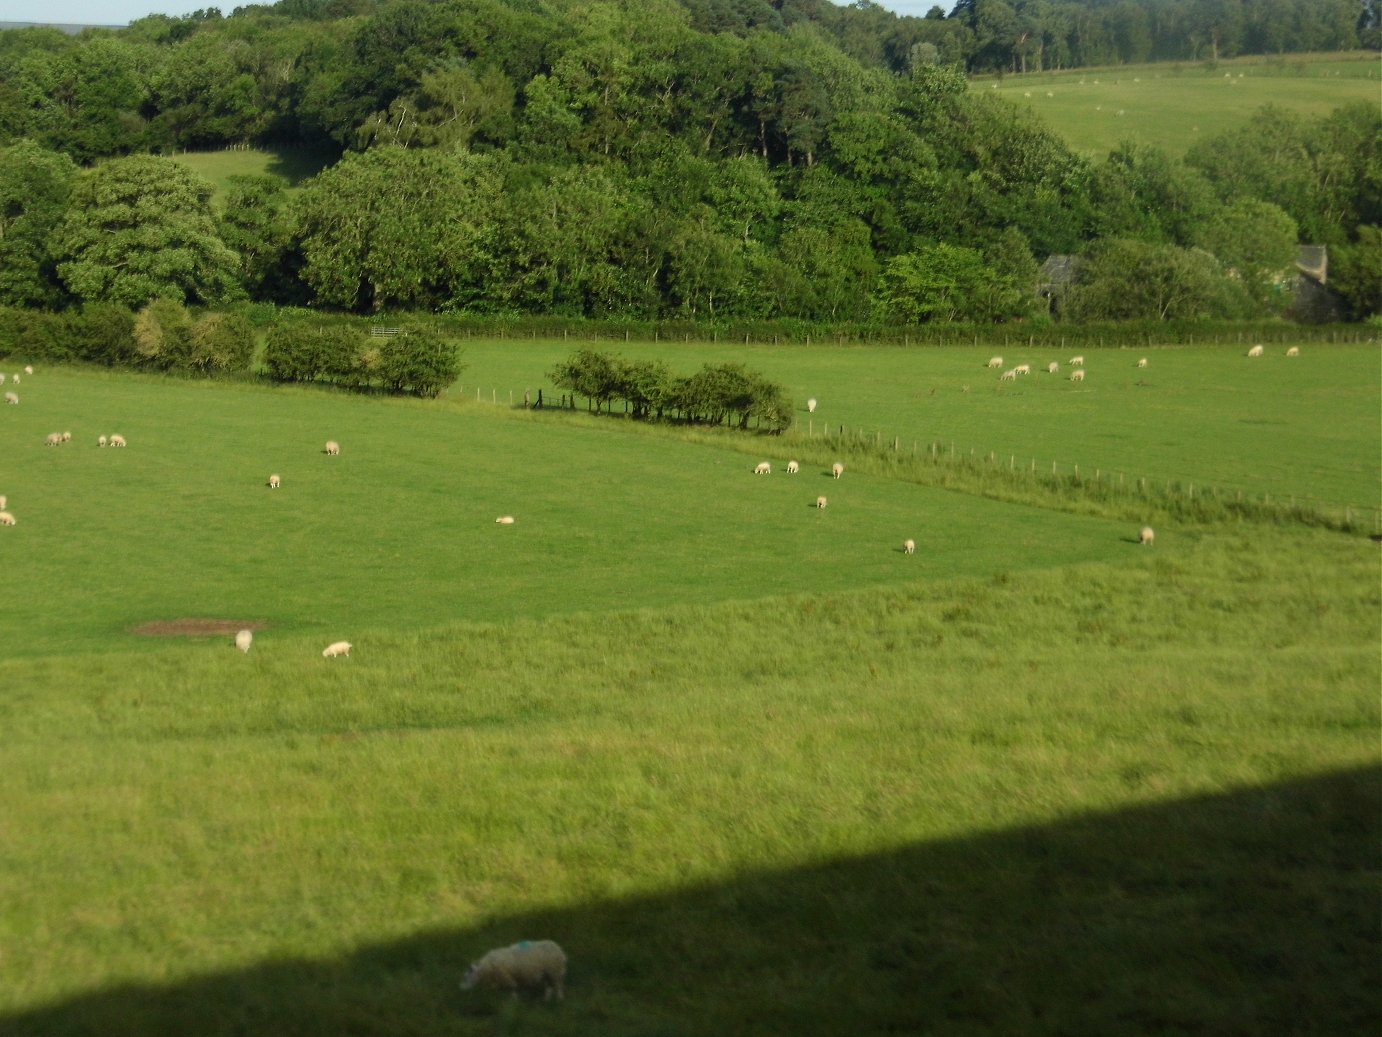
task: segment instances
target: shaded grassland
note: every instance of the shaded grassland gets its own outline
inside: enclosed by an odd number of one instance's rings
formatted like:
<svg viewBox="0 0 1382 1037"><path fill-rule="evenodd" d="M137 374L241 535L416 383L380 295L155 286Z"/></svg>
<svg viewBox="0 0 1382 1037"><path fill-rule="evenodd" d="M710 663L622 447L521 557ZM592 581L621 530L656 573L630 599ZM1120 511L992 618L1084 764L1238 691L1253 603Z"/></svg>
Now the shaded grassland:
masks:
<svg viewBox="0 0 1382 1037"><path fill-rule="evenodd" d="M269 149L245 148L229 148L215 151L183 152L175 156L176 161L187 166L209 181L215 186L218 197L226 192L231 176L262 175L274 175L284 178L292 189L313 176L334 161L336 156L304 148L280 147Z"/></svg>
<svg viewBox="0 0 1382 1037"><path fill-rule="evenodd" d="M1373 986L1379 917L1379 550L1370 539L1271 524L1160 526L1155 548L1136 547L1129 522L943 492L882 473L754 477L739 446L640 434L621 421L527 415L454 398L423 403L41 369L0 417L0 486L21 522L0 532L0 564L14 593L0 616L0 765L7 801L0 819L0 1034L494 1034L1370 1032L1380 1020ZM545 935L571 953L569 998L556 1007L457 991L464 964L492 945ZM135 636L132 625L184 615L265 621L248 656L223 637L172 641ZM802 387L833 371L843 401L886 391L857 351L800 351ZM1290 392L1319 426L1337 420L1357 374L1346 350L1332 366L1341 394ZM530 364L517 349L471 345L467 378ZM1205 459L1184 416L1170 418L1184 469ZM1289 464L1306 493L1317 473L1304 449ZM343 636L357 645L350 659L322 659L321 646ZM984 374L977 352L930 358ZM96 448L97 433L127 435L128 449ZM73 444L42 447L51 430L73 430Z"/></svg>
<svg viewBox="0 0 1382 1037"><path fill-rule="evenodd" d="M1252 114L1268 103L1308 118L1322 118L1342 105L1362 101L1376 105L1382 88L1382 72L1375 54L1362 54L1243 58L1213 63L1167 63L1010 76L1000 81L976 80L972 87L1030 107L1074 149L1091 157L1101 157L1124 140L1153 145L1179 157L1194 144L1242 126Z"/></svg>

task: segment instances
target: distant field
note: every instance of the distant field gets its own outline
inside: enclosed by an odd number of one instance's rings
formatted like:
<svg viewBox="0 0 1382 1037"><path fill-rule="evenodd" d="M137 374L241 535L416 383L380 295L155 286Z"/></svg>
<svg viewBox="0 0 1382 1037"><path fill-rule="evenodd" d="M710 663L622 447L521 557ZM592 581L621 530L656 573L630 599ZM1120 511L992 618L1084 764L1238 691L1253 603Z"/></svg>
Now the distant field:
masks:
<svg viewBox="0 0 1382 1037"><path fill-rule="evenodd" d="M174 156L176 161L187 166L216 185L218 196L225 191L232 176L273 174L285 178L291 187L295 187L334 161L334 156L304 149L282 148L272 150L244 149L238 148L203 152L183 152Z"/></svg>
<svg viewBox="0 0 1382 1037"><path fill-rule="evenodd" d="M1341 56L1286 58L1246 58L1208 64L1163 64L1031 74L973 81L973 90L989 92L1033 109L1078 152L1098 159L1124 140L1155 145L1173 155L1183 155L1193 144L1244 124L1255 111L1270 103L1307 117L1320 118L1344 104L1356 102L1382 103L1382 65L1375 54Z"/></svg>
<svg viewBox="0 0 1382 1037"><path fill-rule="evenodd" d="M859 428L905 447L937 440L962 452L994 453L1017 464L1121 472L1132 479L1187 480L1228 490L1314 498L1372 508L1377 506L1382 478L1382 357L1377 345L1305 345L1299 358L1286 358L1286 344L1272 345L1261 361L1249 361L1238 346L1085 349L1087 378L1078 387L1067 380L1071 350L1037 347L798 347L611 343L597 347L632 358L658 357L676 372L690 374L709 361L741 360L784 385L798 405L793 435ZM472 340L464 345L467 368L460 381L469 399L522 398L523 391L547 385L546 372L575 347L565 343ZM984 364L996 352L1003 352L1008 366L1029 362L1037 373L1005 386ZM1061 364L1058 376L1044 373L1051 360ZM814 415L805 410L808 397L820 401ZM1149 357L1147 369L1134 367L1139 356Z"/></svg>

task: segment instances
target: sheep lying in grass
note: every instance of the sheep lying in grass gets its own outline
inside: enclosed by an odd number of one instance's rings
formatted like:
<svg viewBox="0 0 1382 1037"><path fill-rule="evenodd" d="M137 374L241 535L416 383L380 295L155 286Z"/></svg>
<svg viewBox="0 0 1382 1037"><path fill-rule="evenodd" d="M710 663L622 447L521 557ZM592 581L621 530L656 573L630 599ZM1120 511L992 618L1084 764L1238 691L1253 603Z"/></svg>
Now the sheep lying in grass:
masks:
<svg viewBox="0 0 1382 1037"><path fill-rule="evenodd" d="M280 488L281 484L281 477L277 474L271 474L268 479L268 487L272 489Z"/></svg>
<svg viewBox="0 0 1382 1037"><path fill-rule="evenodd" d="M1081 355L1070 358L1069 365L1079 367L1084 365L1084 357Z"/></svg>
<svg viewBox="0 0 1382 1037"><path fill-rule="evenodd" d="M1148 526L1143 526L1139 532L1138 540L1140 545L1149 546L1154 545L1155 534L1153 529Z"/></svg>
<svg viewBox="0 0 1382 1037"><path fill-rule="evenodd" d="M1146 368L1148 365L1148 359L1145 357L1138 359L1136 366L1138 368Z"/></svg>
<svg viewBox="0 0 1382 1037"><path fill-rule="evenodd" d="M1264 355L1264 347L1260 344L1256 344L1250 348L1246 355L1251 358L1260 357Z"/></svg>
<svg viewBox="0 0 1382 1037"><path fill-rule="evenodd" d="M16 520L13 514L8 511L0 511L0 525L13 526L16 524Z"/></svg>
<svg viewBox="0 0 1382 1037"><path fill-rule="evenodd" d="M248 653L250 649L253 639L253 634L251 630L247 629L241 629L235 636L235 646L244 653Z"/></svg>
<svg viewBox="0 0 1382 1037"><path fill-rule="evenodd" d="M324 450L325 454L333 456L340 454L340 444L333 440L328 440L325 445Z"/></svg>
<svg viewBox="0 0 1382 1037"><path fill-rule="evenodd" d="M109 445L112 447L126 447L126 440L121 434L112 434L109 439Z"/></svg>
<svg viewBox="0 0 1382 1037"><path fill-rule="evenodd" d="M522 941L506 947L492 950L470 965L460 985L463 990L470 990L478 987L511 991L516 997L520 990L542 990L544 1000L563 999L567 960L566 954L558 944L550 940Z"/></svg>
<svg viewBox="0 0 1382 1037"><path fill-rule="evenodd" d="M511 525L515 524L515 517L510 515L499 516L496 520L496 524L507 525Z"/></svg>
<svg viewBox="0 0 1382 1037"><path fill-rule="evenodd" d="M6 392L4 395L4 399L7 404L13 404L17 405L19 402L19 398L17 394L13 392Z"/></svg>
<svg viewBox="0 0 1382 1037"><path fill-rule="evenodd" d="M1071 373L1070 378L1071 382L1082 382L1085 377L1085 373L1084 369L1077 369Z"/></svg>
<svg viewBox="0 0 1382 1037"><path fill-rule="evenodd" d="M327 646L322 652L323 658L333 658L342 655L349 657L350 651L353 646L350 642L344 641L338 641Z"/></svg>
<svg viewBox="0 0 1382 1037"><path fill-rule="evenodd" d="M816 503L817 509L823 509L827 507L828 501L825 496L818 496Z"/></svg>
<svg viewBox="0 0 1382 1037"><path fill-rule="evenodd" d="M754 469L753 474L758 475L767 474L771 474L771 465L767 462L760 462Z"/></svg>
<svg viewBox="0 0 1382 1037"><path fill-rule="evenodd" d="M837 462L832 465L831 472L833 478L837 479L841 478L844 468L842 463Z"/></svg>
<svg viewBox="0 0 1382 1037"><path fill-rule="evenodd" d="M903 548L905 554L914 554L916 545L914 540L909 538L904 541Z"/></svg>
<svg viewBox="0 0 1382 1037"><path fill-rule="evenodd" d="M1293 346L1287 349L1285 356L1289 357L1298 357L1300 353L1299 347Z"/></svg>
<svg viewBox="0 0 1382 1037"><path fill-rule="evenodd" d="M1003 357L999 356L992 356L986 364L986 367L991 369L1003 367Z"/></svg>

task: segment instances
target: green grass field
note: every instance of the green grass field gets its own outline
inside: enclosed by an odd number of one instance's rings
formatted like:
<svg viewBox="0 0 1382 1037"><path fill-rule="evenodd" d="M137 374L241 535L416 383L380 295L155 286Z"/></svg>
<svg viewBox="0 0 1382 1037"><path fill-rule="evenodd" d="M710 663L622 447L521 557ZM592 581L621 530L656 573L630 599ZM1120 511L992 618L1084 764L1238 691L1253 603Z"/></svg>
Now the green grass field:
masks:
<svg viewBox="0 0 1382 1037"><path fill-rule="evenodd" d="M468 1035L1364 1033L1380 1022L1373 975L1379 937L1379 626L1382 566L1372 539L1280 524L1160 525L1154 549L1135 545L1135 526L1048 498L1044 507L1010 505L872 471L752 476L755 459L783 460L806 439L683 437L614 419L526 414L460 393L426 402L41 367L0 417L0 487L19 523L0 529L0 570L11 593L0 618L0 764L7 808L0 815L0 1034ZM1092 391L1076 397L1054 379L996 392L976 350L662 348L674 370L737 358L821 399L818 415L934 435L963 420L983 447L1020 432L1072 457L1090 443L1118 443L1129 464L1322 495L1344 485L1377 500L1379 444L1376 347L1314 347L1294 362L1209 348L1155 351L1138 387L1123 351L1087 355ZM567 1001L551 1005L456 989L466 963L493 945L547 936L571 955ZM566 344L469 343L462 385L532 386ZM149 637L142 624L189 619L261 623L248 656L217 636ZM1281 423L1271 443L1218 442L1250 415ZM346 637L352 657L323 660L321 647ZM95 436L119 431L130 446L98 449ZM71 430L71 444L43 447L52 430Z"/></svg>
<svg viewBox="0 0 1382 1037"><path fill-rule="evenodd" d="M179 153L175 156L177 161L187 166L213 184L218 198L228 188L230 177L240 175L259 175L270 174L284 178L292 190L334 161L334 156L303 148L282 147L273 149L234 148L212 151Z"/></svg>
<svg viewBox="0 0 1382 1037"><path fill-rule="evenodd" d="M1382 68L1375 54L1301 56L1297 58L1245 58L1211 64L1158 64L1009 76L999 81L977 79L972 87L1030 107L1077 152L1099 159L1124 140L1153 145L1174 156L1182 156L1192 145L1243 125L1261 107L1270 103L1307 117L1322 118L1338 107L1354 102L1382 103Z"/></svg>

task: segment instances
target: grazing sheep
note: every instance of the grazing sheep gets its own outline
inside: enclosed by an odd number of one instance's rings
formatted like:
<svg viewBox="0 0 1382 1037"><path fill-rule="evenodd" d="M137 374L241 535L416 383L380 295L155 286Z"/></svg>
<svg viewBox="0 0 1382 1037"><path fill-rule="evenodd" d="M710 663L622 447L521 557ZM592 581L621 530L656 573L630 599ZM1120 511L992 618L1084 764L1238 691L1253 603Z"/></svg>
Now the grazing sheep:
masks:
<svg viewBox="0 0 1382 1037"><path fill-rule="evenodd" d="M1143 526L1139 532L1139 544L1146 546L1150 546L1154 544L1155 534L1153 529L1148 526Z"/></svg>
<svg viewBox="0 0 1382 1037"><path fill-rule="evenodd" d="M0 525L12 526L16 524L16 518L8 511L0 511Z"/></svg>
<svg viewBox="0 0 1382 1037"><path fill-rule="evenodd" d="M1070 366L1084 366L1084 357L1080 355L1071 358L1068 362Z"/></svg>
<svg viewBox="0 0 1382 1037"><path fill-rule="evenodd" d="M1136 366L1138 368L1146 368L1148 365L1148 359L1145 357L1138 359Z"/></svg>
<svg viewBox="0 0 1382 1037"><path fill-rule="evenodd" d="M992 356L986 364L986 367L991 369L1003 367L1003 358L1000 356Z"/></svg>
<svg viewBox="0 0 1382 1037"><path fill-rule="evenodd" d="M1082 382L1085 377L1085 373L1084 369L1077 369L1071 373L1070 380L1074 382Z"/></svg>
<svg viewBox="0 0 1382 1037"><path fill-rule="evenodd" d="M253 632L249 629L241 629L235 636L235 646L244 653L248 653L250 649L253 639Z"/></svg>
<svg viewBox="0 0 1382 1037"><path fill-rule="evenodd" d="M15 385L20 384L21 380L19 373L12 374L12 381Z"/></svg>
<svg viewBox="0 0 1382 1037"><path fill-rule="evenodd" d="M1030 375L1031 371L1031 368L1029 364L1022 364L1013 369L1016 374L1023 375Z"/></svg>
<svg viewBox="0 0 1382 1037"><path fill-rule="evenodd" d="M7 497L4 495L0 495L0 510L4 510L7 506Z"/></svg>
<svg viewBox="0 0 1382 1037"><path fill-rule="evenodd" d="M787 474L798 474L800 469L799 462L795 460L790 460L786 467Z"/></svg>
<svg viewBox="0 0 1382 1037"><path fill-rule="evenodd" d="M1285 356L1289 357L1298 357L1300 353L1299 347L1293 346L1287 349Z"/></svg>
<svg viewBox="0 0 1382 1037"><path fill-rule="evenodd" d="M496 524L507 525L511 525L515 524L515 518L510 515L505 515L496 519Z"/></svg>
<svg viewBox="0 0 1382 1037"><path fill-rule="evenodd" d="M4 395L5 402L8 404L13 404L17 405L19 402L19 398L17 394L13 392L6 392Z"/></svg>
<svg viewBox="0 0 1382 1037"><path fill-rule="evenodd" d="M1016 381L1016 369L1010 369L1003 372L1000 376L1000 381Z"/></svg>
<svg viewBox="0 0 1382 1037"><path fill-rule="evenodd" d="M1256 344L1250 348L1246 355L1251 358L1260 357L1264 355L1264 347L1260 344Z"/></svg>
<svg viewBox="0 0 1382 1037"><path fill-rule="evenodd" d="M335 440L328 440L325 445L324 452L328 455L334 456L340 454L340 446Z"/></svg>
<svg viewBox="0 0 1382 1037"><path fill-rule="evenodd" d="M771 474L771 465L767 462L761 462L755 466L753 474L758 475L767 474Z"/></svg>
<svg viewBox="0 0 1382 1037"><path fill-rule="evenodd" d="M1060 368L1059 363L1054 361L1049 363L1047 367L1048 373L1053 374L1057 374Z"/></svg>
<svg viewBox="0 0 1382 1037"><path fill-rule="evenodd" d="M268 479L268 487L272 489L280 488L281 484L281 477L277 474L271 474Z"/></svg>
<svg viewBox="0 0 1382 1037"><path fill-rule="evenodd" d="M543 991L543 1000L550 1000L554 994L557 1000L563 1000L567 960L566 954L558 944L550 940L521 941L510 946L492 950L470 965L460 985L463 990L470 990L479 987L511 991L516 997L521 989Z"/></svg>
<svg viewBox="0 0 1382 1037"><path fill-rule="evenodd" d="M909 538L904 541L903 548L905 554L915 554L915 541Z"/></svg>
<svg viewBox="0 0 1382 1037"><path fill-rule="evenodd" d="M329 645L323 650L322 654L324 658L331 658L343 655L349 657L350 651L353 646L350 642L340 641Z"/></svg>
<svg viewBox="0 0 1382 1037"><path fill-rule="evenodd" d="M109 439L109 445L112 447L126 447L126 440L121 434L112 434Z"/></svg>
<svg viewBox="0 0 1382 1037"><path fill-rule="evenodd" d="M65 431L61 434L62 442L66 443L71 441L72 435L70 431Z"/></svg>
<svg viewBox="0 0 1382 1037"><path fill-rule="evenodd" d="M106 435L100 435L98 438L98 446L102 448L106 447L108 441Z"/></svg>
<svg viewBox="0 0 1382 1037"><path fill-rule="evenodd" d="M825 496L818 496L816 503L817 509L823 509L827 507L828 501Z"/></svg>
<svg viewBox="0 0 1382 1037"><path fill-rule="evenodd" d="M832 465L831 472L833 478L837 479L841 478L844 468L842 463L837 462Z"/></svg>
<svg viewBox="0 0 1382 1037"><path fill-rule="evenodd" d="M61 433L54 432L48 434L45 439L45 446L58 446L62 444L63 440Z"/></svg>
<svg viewBox="0 0 1382 1037"><path fill-rule="evenodd" d="M807 408L810 413L814 413L817 406L817 400L814 398L812 398L807 400Z"/></svg>
<svg viewBox="0 0 1382 1037"><path fill-rule="evenodd" d="M31 365L26 365L23 370L26 375L32 375L35 371Z"/></svg>

